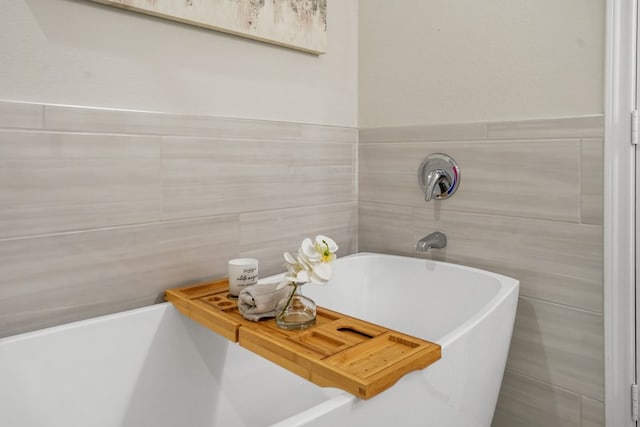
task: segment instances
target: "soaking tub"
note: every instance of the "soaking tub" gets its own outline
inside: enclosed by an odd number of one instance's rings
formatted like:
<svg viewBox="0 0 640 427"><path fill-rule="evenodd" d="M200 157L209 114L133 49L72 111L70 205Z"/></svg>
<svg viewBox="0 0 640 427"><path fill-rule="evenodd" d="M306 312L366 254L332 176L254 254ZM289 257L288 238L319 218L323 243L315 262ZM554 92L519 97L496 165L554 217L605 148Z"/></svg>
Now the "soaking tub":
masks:
<svg viewBox="0 0 640 427"><path fill-rule="evenodd" d="M320 305L440 344L443 358L424 370L411 372L386 391L366 401L337 389L318 387L202 327L177 312L169 302L10 337L0 340L0 425L10 427L151 426L155 427L308 426L389 426L401 422L403 426L490 426L506 362L517 302L519 281L489 272L435 261L378 254L358 254L338 259L332 282L325 286L307 285L303 291Z"/></svg>

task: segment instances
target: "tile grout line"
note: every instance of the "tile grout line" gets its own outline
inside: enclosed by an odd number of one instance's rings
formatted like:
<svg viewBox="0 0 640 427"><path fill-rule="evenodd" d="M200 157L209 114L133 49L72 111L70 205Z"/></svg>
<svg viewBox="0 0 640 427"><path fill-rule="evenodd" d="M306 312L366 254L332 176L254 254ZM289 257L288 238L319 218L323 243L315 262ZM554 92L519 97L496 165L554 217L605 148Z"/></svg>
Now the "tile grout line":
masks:
<svg viewBox="0 0 640 427"><path fill-rule="evenodd" d="M512 215L472 211L447 209L443 209L444 212L475 216L503 218L532 221L547 223L553 223L582 226L587 227L602 228L602 225L596 224L583 223L578 221L571 221L551 219L547 219L536 217L531 217ZM420 209L421 206L410 205L382 202L371 200L359 199L358 204L362 203L366 204L412 209Z"/></svg>
<svg viewBox="0 0 640 427"><path fill-rule="evenodd" d="M518 298L521 299L533 302L543 303L549 305L559 308L563 309L576 311L581 313L595 316L599 317L603 317L604 314L601 312L594 311L583 308L573 306L539 298L532 297L524 295L519 295Z"/></svg>
<svg viewBox="0 0 640 427"><path fill-rule="evenodd" d="M559 390L563 392L569 393L575 395L581 402L583 397L586 398L591 399L597 402L605 404L599 399L569 389L546 381L529 375L510 367L505 368L505 373L509 373L512 375L514 375L535 383L545 385Z"/></svg>

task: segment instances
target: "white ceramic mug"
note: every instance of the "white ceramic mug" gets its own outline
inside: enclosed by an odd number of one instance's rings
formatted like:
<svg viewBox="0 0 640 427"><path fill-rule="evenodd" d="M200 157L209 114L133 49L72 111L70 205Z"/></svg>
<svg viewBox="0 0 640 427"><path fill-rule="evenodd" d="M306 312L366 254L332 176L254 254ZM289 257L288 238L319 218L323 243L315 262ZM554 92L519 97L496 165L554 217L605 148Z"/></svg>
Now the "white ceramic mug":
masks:
<svg viewBox="0 0 640 427"><path fill-rule="evenodd" d="M233 297L237 297L242 289L250 285L256 284L258 281L258 260L251 258L239 258L228 261L229 293Z"/></svg>

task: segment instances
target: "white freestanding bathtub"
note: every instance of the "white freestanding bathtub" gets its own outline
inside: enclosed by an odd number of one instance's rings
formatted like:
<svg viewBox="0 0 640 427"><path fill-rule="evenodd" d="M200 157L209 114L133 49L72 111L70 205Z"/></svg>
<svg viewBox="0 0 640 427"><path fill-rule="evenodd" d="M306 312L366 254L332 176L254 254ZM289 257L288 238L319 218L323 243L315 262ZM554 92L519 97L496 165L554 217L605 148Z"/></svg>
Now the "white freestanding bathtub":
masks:
<svg viewBox="0 0 640 427"><path fill-rule="evenodd" d="M517 280L475 269L422 259L374 254L358 254L338 259L333 280L326 286L305 285L304 293L322 306L441 344L443 358L425 369L408 374L388 390L366 401L334 388L320 388L230 342L179 314L170 303L166 303L0 339L0 425L10 427L97 427L129 426L133 427L332 426L490 426L498 395L514 322L519 285Z"/></svg>

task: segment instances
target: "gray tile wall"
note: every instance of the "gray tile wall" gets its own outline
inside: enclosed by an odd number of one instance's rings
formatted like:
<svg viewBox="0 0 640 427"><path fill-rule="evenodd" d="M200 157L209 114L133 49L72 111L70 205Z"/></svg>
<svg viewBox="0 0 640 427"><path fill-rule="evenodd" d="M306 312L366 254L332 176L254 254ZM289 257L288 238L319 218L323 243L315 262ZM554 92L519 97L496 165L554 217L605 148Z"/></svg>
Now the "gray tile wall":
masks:
<svg viewBox="0 0 640 427"><path fill-rule="evenodd" d="M359 250L421 256L479 267L518 278L521 282L520 298L513 338L502 390L494 420L493 427L534 426L604 426L603 319L603 244L602 240L603 186L603 116L497 123L474 123L392 128L360 129L359 146ZM424 157L433 152L444 152L455 158L461 167L461 186L451 199L426 203L417 182L417 169ZM414 252L416 240L437 229L449 237L448 248L424 254Z"/></svg>
<svg viewBox="0 0 640 427"><path fill-rule="evenodd" d="M356 154L357 129L303 124L18 103L0 101L0 272L0 337L158 302L165 288L226 276L226 260L240 256L258 257L262 276L282 271L281 252L295 250L303 237L323 233L338 240L341 256L357 250Z"/></svg>
<svg viewBox="0 0 640 427"><path fill-rule="evenodd" d="M604 426L602 291L602 167L603 121L602 116L517 122L456 124L399 128L361 129L223 118L0 102L0 279L0 336L7 335L158 302L166 288L225 276L227 259L239 256L259 257L263 276L281 271L281 251L294 249L304 236L322 233L337 237L343 255L360 250L430 257L492 270L521 279L521 296L506 374L493 426ZM451 200L426 203L417 183L417 168L425 155L442 151L455 157L462 169L462 186ZM425 255L414 252L415 241L435 229L448 234L449 247Z"/></svg>

